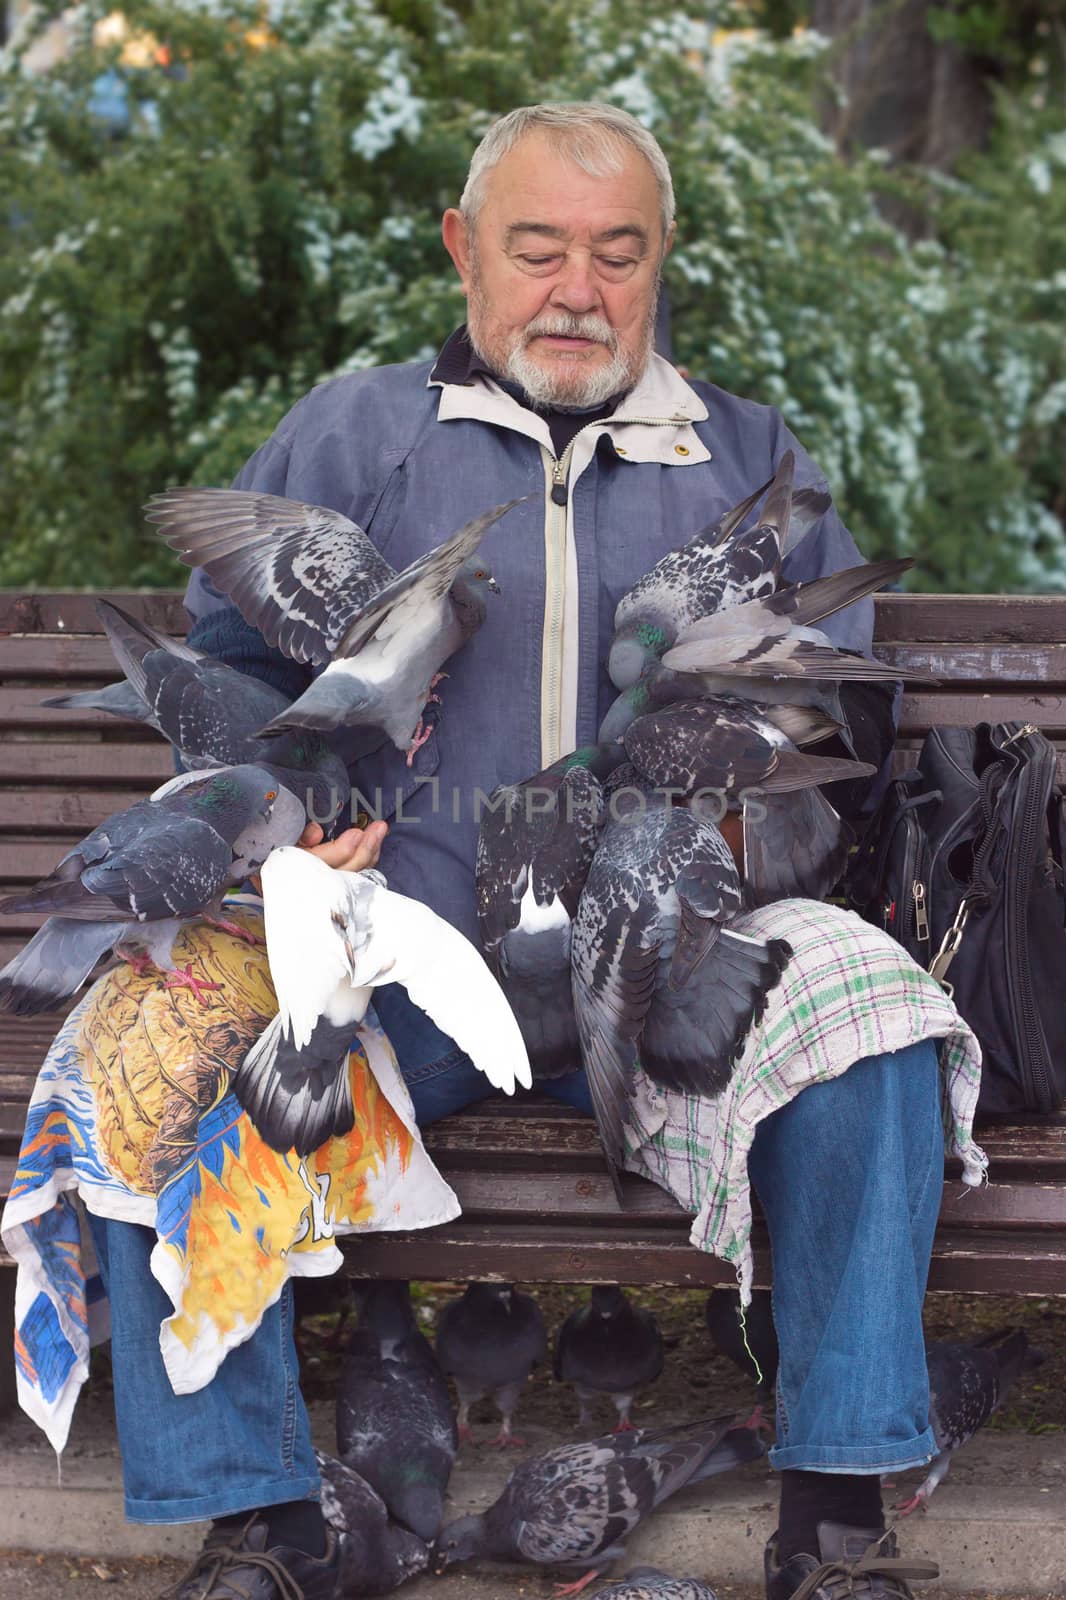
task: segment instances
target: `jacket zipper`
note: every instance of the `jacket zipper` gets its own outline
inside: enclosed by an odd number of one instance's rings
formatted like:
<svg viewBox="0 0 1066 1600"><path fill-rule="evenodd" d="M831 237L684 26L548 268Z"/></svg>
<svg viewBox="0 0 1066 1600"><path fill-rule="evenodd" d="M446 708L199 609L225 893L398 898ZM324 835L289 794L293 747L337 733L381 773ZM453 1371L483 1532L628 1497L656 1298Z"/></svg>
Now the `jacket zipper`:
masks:
<svg viewBox="0 0 1066 1600"><path fill-rule="evenodd" d="M547 447L541 446L545 470L545 602L542 644L541 727L542 766L548 767L566 753L561 748L563 653L563 629L565 606L566 554L569 467L576 442L588 428L602 427L604 418L587 424L575 434L560 457L555 457ZM625 417L617 420L644 426L677 427L683 425L679 418L638 418Z"/></svg>
<svg viewBox="0 0 1066 1600"><path fill-rule="evenodd" d="M1056 1101L1047 1064L1047 1045L1033 993L1025 946L1025 904L1029 886L1028 878L1024 881L1019 867L1028 867L1032 857L1032 843L1036 837L1044 810L1042 798L1047 785L1045 772L1037 770L1031 758L1026 764L1021 780L1024 787L1019 808L1021 815L1020 826L1010 828L1005 874L1008 893L1008 912L1006 920L1006 965L1008 993L1014 1015L1015 1032L1023 1046L1020 1063L1027 1101L1045 1111L1053 1111ZM1013 742L1027 735L1024 731L1014 736ZM1041 767L1047 766L1047 752Z"/></svg>

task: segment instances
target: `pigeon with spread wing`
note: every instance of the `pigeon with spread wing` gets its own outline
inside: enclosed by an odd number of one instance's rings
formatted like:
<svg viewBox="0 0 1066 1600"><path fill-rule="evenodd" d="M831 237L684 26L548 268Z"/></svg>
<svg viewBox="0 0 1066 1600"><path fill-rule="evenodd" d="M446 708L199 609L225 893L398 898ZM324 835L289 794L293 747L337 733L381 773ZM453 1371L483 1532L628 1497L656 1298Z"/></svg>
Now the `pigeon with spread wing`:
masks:
<svg viewBox="0 0 1066 1600"><path fill-rule="evenodd" d="M468 1055L492 1086L511 1092L531 1084L529 1063L518 1026L502 993L475 947L426 905L388 890L379 872L351 873L334 869L304 849L273 851L262 871L267 948L280 1010L238 1069L232 1088L265 1141L274 1149L307 1155L332 1135L347 1132L355 1122L348 1065L349 1046L377 985L397 982Z"/></svg>
<svg viewBox="0 0 1066 1600"><path fill-rule="evenodd" d="M296 660L326 667L302 696L263 725L264 735L311 728L326 732L355 725L381 728L412 763L415 751L431 736L421 719L445 662L484 621L487 592L498 587L477 550L487 530L519 501L505 503L465 524L456 534L397 573L375 548L364 531L341 513L271 495L227 489L176 488L152 497L145 511L148 519L159 526L163 539L190 566L200 566L266 640Z"/></svg>

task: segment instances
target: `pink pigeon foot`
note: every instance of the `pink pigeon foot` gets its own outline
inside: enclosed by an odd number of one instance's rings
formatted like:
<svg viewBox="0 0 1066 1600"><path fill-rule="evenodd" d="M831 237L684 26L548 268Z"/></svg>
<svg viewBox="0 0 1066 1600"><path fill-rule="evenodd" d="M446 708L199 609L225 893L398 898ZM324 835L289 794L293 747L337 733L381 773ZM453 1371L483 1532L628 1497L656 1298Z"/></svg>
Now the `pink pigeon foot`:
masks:
<svg viewBox="0 0 1066 1600"><path fill-rule="evenodd" d="M217 991L222 989L222 984L199 979L191 972L191 966L186 966L168 974L165 983L165 988L191 988L198 1002L204 1005L208 1003L204 998L204 991Z"/></svg>
<svg viewBox="0 0 1066 1600"><path fill-rule="evenodd" d="M509 1448L526 1448L527 1441L523 1438L507 1431L502 1430L497 1436L486 1442L486 1448L497 1448L501 1450Z"/></svg>
<svg viewBox="0 0 1066 1600"><path fill-rule="evenodd" d="M435 689L438 683L445 680L450 675L445 672L437 672L430 681L430 690Z"/></svg>
<svg viewBox="0 0 1066 1600"><path fill-rule="evenodd" d="M906 1500L895 1503L893 1509L899 1513L899 1519L901 1520L919 1510L927 1510L926 1497L919 1490Z"/></svg>
<svg viewBox="0 0 1066 1600"><path fill-rule="evenodd" d="M412 767L415 753L432 737L433 727L425 728L420 718L407 751L406 762L407 767Z"/></svg>
<svg viewBox="0 0 1066 1600"><path fill-rule="evenodd" d="M564 1596L570 1596L578 1594L599 1576L600 1569L594 1569L572 1584L557 1584L553 1586L554 1595L560 1600Z"/></svg>
<svg viewBox="0 0 1066 1600"><path fill-rule="evenodd" d="M138 953L132 950L120 949L116 951L126 963L130 965L137 977L143 977L148 970L155 966L151 958L146 952Z"/></svg>
<svg viewBox="0 0 1066 1600"><path fill-rule="evenodd" d="M253 947L261 945L266 942L250 930L229 919L207 915L203 918L211 925L239 939Z"/></svg>
<svg viewBox="0 0 1066 1600"><path fill-rule="evenodd" d="M464 1423L459 1423L457 1429L457 1433L458 1441L460 1445L466 1444L470 1445L474 1443L474 1438L472 1430L468 1424Z"/></svg>
<svg viewBox="0 0 1066 1600"><path fill-rule="evenodd" d="M631 1422L628 1417L622 1417L612 1431L613 1434L623 1434L629 1432L637 1431Z"/></svg>

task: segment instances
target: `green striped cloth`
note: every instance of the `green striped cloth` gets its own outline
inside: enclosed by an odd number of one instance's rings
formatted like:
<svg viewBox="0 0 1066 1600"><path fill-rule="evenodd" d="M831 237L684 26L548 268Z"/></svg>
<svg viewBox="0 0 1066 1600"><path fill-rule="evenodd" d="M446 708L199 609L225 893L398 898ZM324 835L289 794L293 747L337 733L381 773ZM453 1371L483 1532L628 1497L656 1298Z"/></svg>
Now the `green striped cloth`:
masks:
<svg viewBox="0 0 1066 1600"><path fill-rule="evenodd" d="M854 1062L929 1039L944 1040L940 1052L946 1149L963 1161L963 1183L978 1186L985 1176L988 1160L971 1135L980 1081L980 1047L940 985L917 965L894 940L853 913L811 900L786 900L750 912L733 924L737 932L759 939L785 938L795 951L725 1090L715 1098L663 1090L641 1074L631 1109L627 1167L657 1182L694 1216L691 1243L735 1265L743 1302L750 1300L753 1266L751 1248L751 1199L746 1169L757 1124L809 1085L842 1075Z"/></svg>

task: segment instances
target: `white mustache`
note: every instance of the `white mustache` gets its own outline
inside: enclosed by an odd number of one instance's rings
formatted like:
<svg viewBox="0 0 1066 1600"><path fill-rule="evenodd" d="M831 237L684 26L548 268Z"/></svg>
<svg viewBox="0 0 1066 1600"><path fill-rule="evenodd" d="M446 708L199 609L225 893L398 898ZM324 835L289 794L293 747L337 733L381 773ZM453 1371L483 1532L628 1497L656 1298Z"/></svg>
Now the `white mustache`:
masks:
<svg viewBox="0 0 1066 1600"><path fill-rule="evenodd" d="M561 313L557 315L546 315L535 319L526 328L524 338L526 345L537 337L550 336L587 339L603 344L612 350L617 349L618 341L616 332L605 319L595 315L582 317L572 314Z"/></svg>

